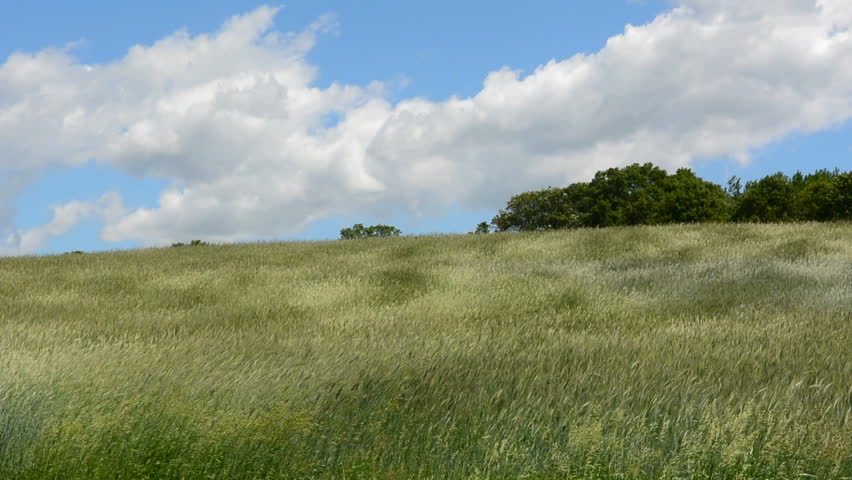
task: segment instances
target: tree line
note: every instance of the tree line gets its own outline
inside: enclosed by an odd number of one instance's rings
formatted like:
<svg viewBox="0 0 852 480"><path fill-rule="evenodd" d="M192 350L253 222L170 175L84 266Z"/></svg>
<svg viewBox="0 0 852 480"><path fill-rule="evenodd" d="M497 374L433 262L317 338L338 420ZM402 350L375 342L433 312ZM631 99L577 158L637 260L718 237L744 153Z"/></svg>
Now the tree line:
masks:
<svg viewBox="0 0 852 480"><path fill-rule="evenodd" d="M790 177L780 172L742 185L741 179L735 176L730 179L726 188L699 178L689 169L681 168L671 175L650 163L598 171L591 181L575 183L563 188L548 187L542 190L526 192L511 197L505 209L501 209L490 223L481 222L474 233L488 233L492 227L497 231L536 231L572 228L707 222L753 222L762 223L779 222L852 220L852 172L820 170L806 176L799 172Z"/></svg>
<svg viewBox="0 0 852 480"><path fill-rule="evenodd" d="M491 221L478 224L474 233L479 234L495 231L539 231L559 229L708 222L741 222L764 223L811 221L852 221L852 172L831 171L822 169L807 175L798 172L791 176L779 172L745 184L736 175L730 179L725 187L700 179L689 168L682 168L671 174L649 162L599 171L591 181L574 183L566 187L553 187L514 195ZM401 232L394 227L385 225L367 227L358 224L341 230L341 239L398 236Z"/></svg>

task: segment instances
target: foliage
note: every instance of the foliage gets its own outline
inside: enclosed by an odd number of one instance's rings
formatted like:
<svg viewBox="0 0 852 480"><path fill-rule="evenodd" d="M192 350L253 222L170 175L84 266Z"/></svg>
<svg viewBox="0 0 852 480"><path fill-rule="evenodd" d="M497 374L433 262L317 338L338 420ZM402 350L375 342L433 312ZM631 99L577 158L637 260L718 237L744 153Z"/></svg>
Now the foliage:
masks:
<svg viewBox="0 0 852 480"><path fill-rule="evenodd" d="M587 212L584 226L598 227L647 224L651 210L657 201L657 185L666 178L666 171L647 163L643 165L635 164L622 168L612 168L598 172L589 184L585 201Z"/></svg>
<svg viewBox="0 0 852 480"><path fill-rule="evenodd" d="M736 200L736 208L733 217L734 221L762 222L760 223L794 221L835 221L852 220L852 172L840 173L837 169L833 171L821 170L805 176L799 171L790 178L780 172L752 182L748 182L743 192Z"/></svg>
<svg viewBox="0 0 852 480"><path fill-rule="evenodd" d="M364 227L362 223L357 223L353 227L341 229L340 234L342 239L357 239L375 237L387 237L398 236L401 234L400 230L395 227L381 224L368 227Z"/></svg>
<svg viewBox="0 0 852 480"><path fill-rule="evenodd" d="M798 172L791 178L780 172L742 185L742 180L735 176L729 180L726 188L700 179L690 169L680 169L671 175L649 163L599 171L589 183L580 182L561 188L549 187L543 190L526 192L512 196L505 209L500 210L491 222L497 231L537 231L570 228L737 221L742 222L771 223L794 221L825 221L852 220L852 172L843 173L821 170L809 175Z"/></svg>
<svg viewBox="0 0 852 480"><path fill-rule="evenodd" d="M812 174L805 176L798 172L793 177L790 183L793 191L792 200L789 205L790 211L787 216L799 220L810 221L829 221L846 217L851 218L843 215L838 203L838 194L843 188L838 184L843 181L837 178L837 172L830 172L826 170L820 170Z"/></svg>
<svg viewBox="0 0 852 480"><path fill-rule="evenodd" d="M728 196L736 202L741 198L742 192L742 179L737 176L732 176L727 183L727 187L725 191Z"/></svg>
<svg viewBox="0 0 852 480"><path fill-rule="evenodd" d="M488 223L486 222L482 222L478 224L474 233L477 234L486 234L490 233L490 227Z"/></svg>
<svg viewBox="0 0 852 480"><path fill-rule="evenodd" d="M500 211L491 222L498 231L536 231L567 228L616 226L650 224L709 222L728 221L733 203L720 186L698 179L690 169L680 169L673 176L649 163L642 165L635 164L621 169L613 168L600 172L588 183L576 183L566 187L521 193L511 198L506 209Z"/></svg>
<svg viewBox="0 0 852 480"><path fill-rule="evenodd" d="M839 174L835 177L834 188L832 199L832 211L834 212L833 219L841 219L848 220L852 219L852 171L843 174Z"/></svg>
<svg viewBox="0 0 852 480"><path fill-rule="evenodd" d="M756 181L748 182L740 199L733 218L737 221L758 222L781 222L793 220L793 187L788 177L779 172Z"/></svg>
<svg viewBox="0 0 852 480"><path fill-rule="evenodd" d="M582 227L579 205L586 197L586 184L575 184L565 188L549 188L544 190L527 192L516 195L509 200L507 208L500 211L491 222L497 231L537 231Z"/></svg>
<svg viewBox="0 0 852 480"><path fill-rule="evenodd" d="M660 180L648 190L645 203L637 205L639 209L649 212L642 223L650 224L690 223L707 222L724 222L730 219L733 202L719 185L699 179L690 169L678 169L676 173Z"/></svg>
<svg viewBox="0 0 852 480"><path fill-rule="evenodd" d="M209 246L210 244L206 242L204 242L200 240L191 240L191 241L188 245L181 242L175 243L172 244L172 247L176 247L193 246L191 247L200 246Z"/></svg>

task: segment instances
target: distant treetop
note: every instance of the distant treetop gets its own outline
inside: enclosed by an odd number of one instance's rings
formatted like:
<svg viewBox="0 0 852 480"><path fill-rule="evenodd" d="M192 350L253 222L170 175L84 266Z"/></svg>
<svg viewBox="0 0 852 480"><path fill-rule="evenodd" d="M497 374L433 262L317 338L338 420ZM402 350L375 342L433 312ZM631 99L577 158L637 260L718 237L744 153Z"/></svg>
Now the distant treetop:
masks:
<svg viewBox="0 0 852 480"><path fill-rule="evenodd" d="M386 225L376 225L368 227L364 227L363 224L358 223L349 228L345 228L340 230L341 239L355 239L373 237L383 237L398 236L401 234L400 230L395 227Z"/></svg>

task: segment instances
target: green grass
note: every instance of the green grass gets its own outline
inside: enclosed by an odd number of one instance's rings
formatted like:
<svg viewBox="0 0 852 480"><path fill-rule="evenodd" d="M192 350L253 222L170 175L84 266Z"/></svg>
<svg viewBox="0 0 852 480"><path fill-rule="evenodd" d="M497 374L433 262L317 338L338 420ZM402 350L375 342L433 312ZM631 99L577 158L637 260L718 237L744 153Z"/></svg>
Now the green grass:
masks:
<svg viewBox="0 0 852 480"><path fill-rule="evenodd" d="M258 244L0 259L0 479L450 478L611 479L852 479L852 225L846 224L668 226L538 233L376 239L314 243Z"/></svg>

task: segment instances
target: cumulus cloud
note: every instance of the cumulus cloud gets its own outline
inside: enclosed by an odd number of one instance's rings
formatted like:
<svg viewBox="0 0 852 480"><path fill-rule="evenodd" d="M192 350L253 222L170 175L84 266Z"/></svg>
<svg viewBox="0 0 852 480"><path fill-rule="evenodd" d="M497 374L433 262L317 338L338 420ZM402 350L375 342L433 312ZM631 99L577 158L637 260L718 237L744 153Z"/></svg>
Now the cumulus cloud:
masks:
<svg viewBox="0 0 852 480"><path fill-rule="evenodd" d="M628 26L597 53L546 62L528 75L506 68L486 75L481 91L473 97L434 101L413 98L392 104L385 99L382 84L315 86L316 68L304 60L320 32L334 27L334 19L327 16L297 35L270 31L277 9L264 7L230 20L215 34L191 36L182 30L150 46L134 46L123 59L100 65L82 65L67 51L54 49L12 55L0 67L0 167L31 171L60 166L72 168L92 159L133 175L171 178L174 184L161 194L159 208L133 210L108 218L102 234L105 240L142 239L151 245L189 238L230 241L296 233L317 219L336 214L378 215L400 208L414 214L438 214L454 202L473 208L499 208L514 192L583 180L599 169L649 161L673 170L700 158L731 156L747 162L749 152L791 133L822 130L852 117L852 4L846 0L683 0L645 26ZM0 198L0 222L6 221L7 244L24 238L8 231L9 194ZM340 117L339 124L326 126L329 115Z"/></svg>
<svg viewBox="0 0 852 480"><path fill-rule="evenodd" d="M16 214L15 202L28 184L36 180L40 174L36 169L10 169L0 170L0 255L6 255L20 253L19 246L21 242L21 233L14 227Z"/></svg>
<svg viewBox="0 0 852 480"><path fill-rule="evenodd" d="M93 219L103 219L108 222L117 220L127 213L120 195L115 192L107 192L95 201L88 202L74 201L66 204L53 207L53 217L49 223L29 230L22 233L17 231L9 233L0 245L0 255L7 256L36 253L50 238L63 235L75 225L81 222Z"/></svg>

